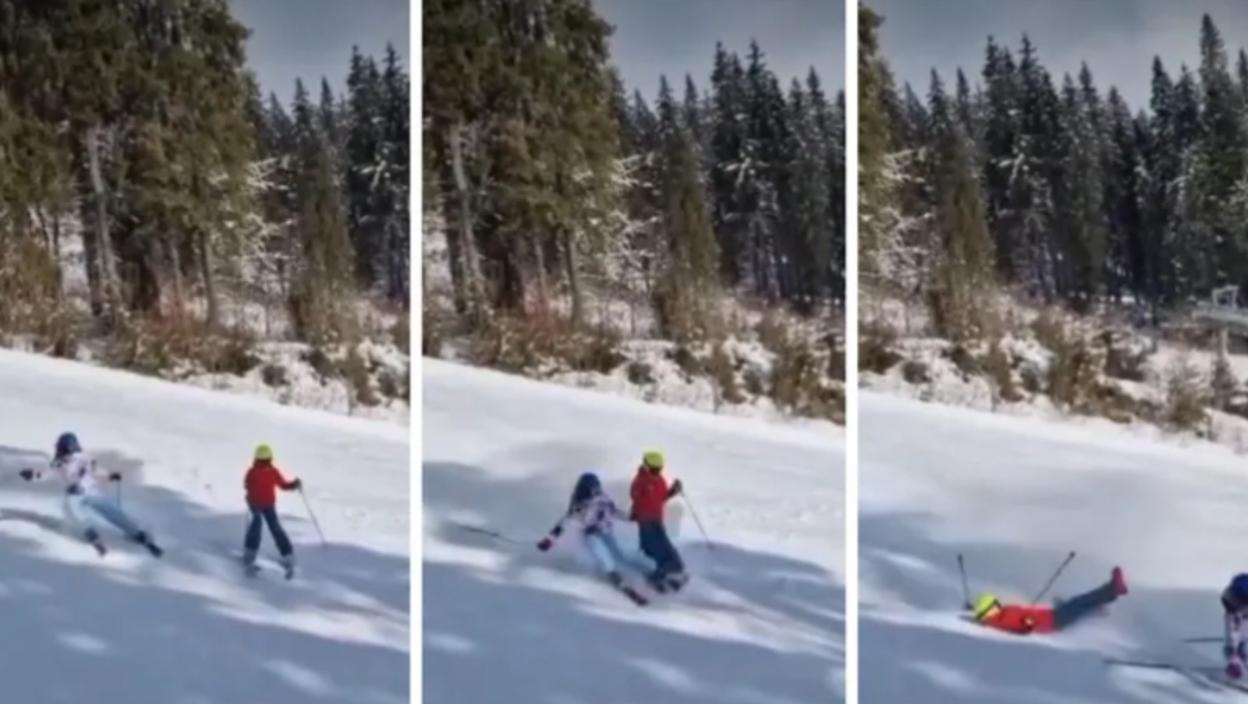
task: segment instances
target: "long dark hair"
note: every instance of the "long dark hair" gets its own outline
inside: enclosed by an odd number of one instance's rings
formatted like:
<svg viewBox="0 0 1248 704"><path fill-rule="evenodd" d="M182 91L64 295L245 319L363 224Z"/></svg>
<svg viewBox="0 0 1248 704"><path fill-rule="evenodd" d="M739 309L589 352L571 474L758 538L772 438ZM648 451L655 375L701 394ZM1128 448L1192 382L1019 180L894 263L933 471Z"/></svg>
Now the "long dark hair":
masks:
<svg viewBox="0 0 1248 704"><path fill-rule="evenodd" d="M601 482L594 473L588 472L581 475L578 479L573 490L569 503L568 510L570 514L578 505L583 503L601 492Z"/></svg>

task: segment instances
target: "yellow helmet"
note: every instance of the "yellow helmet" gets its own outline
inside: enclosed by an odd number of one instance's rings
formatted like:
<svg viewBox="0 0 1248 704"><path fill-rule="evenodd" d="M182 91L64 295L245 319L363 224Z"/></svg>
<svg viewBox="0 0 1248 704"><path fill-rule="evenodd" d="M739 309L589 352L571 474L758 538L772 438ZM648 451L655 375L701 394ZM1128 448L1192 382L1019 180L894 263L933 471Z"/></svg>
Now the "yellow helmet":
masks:
<svg viewBox="0 0 1248 704"><path fill-rule="evenodd" d="M268 444L260 444L255 450L254 459L260 461L271 461L273 458L273 450Z"/></svg>
<svg viewBox="0 0 1248 704"><path fill-rule="evenodd" d="M664 468L664 456L660 451L654 450L644 452L643 457L643 464L649 468L658 470Z"/></svg>
<svg viewBox="0 0 1248 704"><path fill-rule="evenodd" d="M997 597L990 593L982 593L976 600L974 606L974 616L977 621L982 621L986 618L996 609L1000 608L1001 604Z"/></svg>

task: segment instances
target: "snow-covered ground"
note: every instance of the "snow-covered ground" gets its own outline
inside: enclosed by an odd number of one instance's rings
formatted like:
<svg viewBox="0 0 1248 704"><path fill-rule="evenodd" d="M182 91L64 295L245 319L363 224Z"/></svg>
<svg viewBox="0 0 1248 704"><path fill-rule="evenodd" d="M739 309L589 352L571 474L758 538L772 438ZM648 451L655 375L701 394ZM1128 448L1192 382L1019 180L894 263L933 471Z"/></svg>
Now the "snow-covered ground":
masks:
<svg viewBox="0 0 1248 704"><path fill-rule="evenodd" d="M167 704L308 703L397 704L409 701L409 448L407 429L388 422L364 421L192 388L81 364L0 350L0 639L0 700L8 702ZM115 549L102 560L86 545L60 532L60 487L51 482L30 484L17 477L18 470L44 462L57 434L73 429L105 467L123 472L123 507L149 528L169 552L159 562L114 535L105 536ZM272 443L280 467L301 479L329 544L322 546L297 494L283 494L278 507L301 562L301 575L287 584L273 568L254 579L244 578L231 555L241 549L244 515L241 481L255 443ZM273 558L272 540L266 535L262 553Z"/></svg>
<svg viewBox="0 0 1248 704"><path fill-rule="evenodd" d="M831 424L781 424L712 415L656 405L424 359L423 490L424 494L423 635L424 701L433 704L464 702L643 704L798 704L844 700L843 433ZM671 477L681 478L714 545L707 546L681 500L673 501L668 519L694 579L681 594L657 597L640 609L593 576L574 540L566 539L548 555L534 547L564 511L572 484L582 471L598 471L609 494L627 504L627 486L642 451L652 446L665 450ZM616 532L627 550L637 550L633 524L621 523ZM498 531L502 538L467 530L465 526Z"/></svg>
<svg viewBox="0 0 1248 704"><path fill-rule="evenodd" d="M860 534L861 702L984 702L1022 704L1133 702L1238 702L1246 696L1174 671L1106 666L1105 658L1167 662L1190 667L1220 667L1219 643L1184 643L1184 639L1221 636L1220 592L1233 574L1248 567L1242 559L1248 488L1243 458L1214 444L1141 437L1138 432L1101 422L1087 425L1004 416L864 392L860 396ZM1089 621L1061 634L1022 637L989 631L965 620L956 554L964 552L973 592L990 589L1006 600L1029 601L1071 549L1079 553L1052 592L1067 597L1103 582L1115 563L1125 568L1132 593Z"/></svg>

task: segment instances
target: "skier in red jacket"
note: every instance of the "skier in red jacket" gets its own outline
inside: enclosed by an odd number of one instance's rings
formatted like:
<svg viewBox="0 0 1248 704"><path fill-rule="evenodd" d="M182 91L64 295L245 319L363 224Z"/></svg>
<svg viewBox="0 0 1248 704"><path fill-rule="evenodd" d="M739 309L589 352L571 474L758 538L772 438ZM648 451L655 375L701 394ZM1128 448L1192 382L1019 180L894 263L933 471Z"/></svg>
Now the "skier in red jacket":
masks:
<svg viewBox="0 0 1248 704"><path fill-rule="evenodd" d="M646 579L657 590L680 589L687 580L682 559L669 538L664 523L664 507L667 501L682 491L681 482L677 479L669 489L663 476L664 458L661 452L649 451L643 454L643 461L631 485L630 493L633 503L630 516L638 525L640 547L645 554L655 562L656 568Z"/></svg>
<svg viewBox="0 0 1248 704"><path fill-rule="evenodd" d="M301 487L300 479L287 480L273 463L273 451L269 445L261 445L256 448L253 463L247 472L245 478L246 499L251 516L245 536L243 563L249 571L254 571L256 557L261 541L261 522L266 523L278 549L287 579L293 577L294 567L293 547L279 520L276 510L276 489L295 490Z"/></svg>
<svg viewBox="0 0 1248 704"><path fill-rule="evenodd" d="M1088 592L1058 603L1051 607L1030 605L1002 604L995 595L986 592L977 598L973 609L975 618L981 625L1016 634L1049 633L1061 630L1077 622L1097 609L1128 593L1125 577L1120 567L1114 567L1109 581Z"/></svg>

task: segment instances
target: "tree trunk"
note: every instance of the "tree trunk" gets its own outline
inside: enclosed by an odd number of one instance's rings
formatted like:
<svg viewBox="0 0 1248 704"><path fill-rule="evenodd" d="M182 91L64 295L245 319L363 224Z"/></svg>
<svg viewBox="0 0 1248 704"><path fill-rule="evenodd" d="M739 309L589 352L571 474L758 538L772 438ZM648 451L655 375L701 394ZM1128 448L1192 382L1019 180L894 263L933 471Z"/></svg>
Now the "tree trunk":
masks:
<svg viewBox="0 0 1248 704"><path fill-rule="evenodd" d="M166 251L166 260L169 264L171 271L171 280L173 291L173 305L175 317L180 320L183 316L185 299L182 266L178 244L165 240L161 240Z"/></svg>
<svg viewBox="0 0 1248 704"><path fill-rule="evenodd" d="M88 128L84 136L84 147L86 159L86 186L90 194L83 204L85 226L83 231L84 249L92 315L97 317L114 314L116 305L115 274L109 231L106 185L103 178L99 154L102 128L94 125Z"/></svg>
<svg viewBox="0 0 1248 704"><path fill-rule="evenodd" d="M457 204L458 245L462 261L461 271L463 306L471 316L476 317L483 299L479 260L474 237L474 221L471 192L464 166L463 148L465 139L471 138L475 139L474 128L466 128L460 120L452 126L448 139L450 149Z"/></svg>
<svg viewBox="0 0 1248 704"><path fill-rule="evenodd" d="M533 258L537 274L537 291L538 297L537 308L543 317L549 312L549 287L546 268L545 250L536 234L526 238L533 253ZM526 308L522 299L521 307Z"/></svg>
<svg viewBox="0 0 1248 704"><path fill-rule="evenodd" d="M219 304L213 268L213 264L210 241L206 233L202 230L197 233L200 255L201 275L204 285L207 308L206 315L206 323L209 328L215 328L219 321Z"/></svg>
<svg viewBox="0 0 1248 704"><path fill-rule="evenodd" d="M574 327L578 327L582 324L583 308L582 296L575 249L575 242L571 231L565 228L562 233L565 266L568 279L571 301L571 320Z"/></svg>
<svg viewBox="0 0 1248 704"><path fill-rule="evenodd" d="M59 215L52 215L52 250L54 263L56 294L56 299L58 302L62 300L64 295L63 288L63 276L61 254L61 219Z"/></svg>

